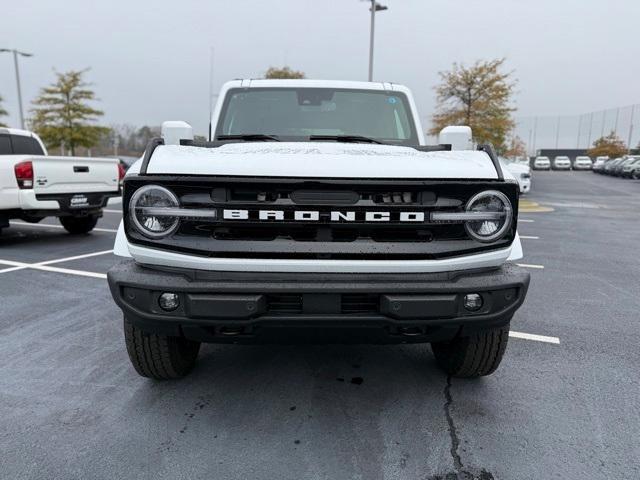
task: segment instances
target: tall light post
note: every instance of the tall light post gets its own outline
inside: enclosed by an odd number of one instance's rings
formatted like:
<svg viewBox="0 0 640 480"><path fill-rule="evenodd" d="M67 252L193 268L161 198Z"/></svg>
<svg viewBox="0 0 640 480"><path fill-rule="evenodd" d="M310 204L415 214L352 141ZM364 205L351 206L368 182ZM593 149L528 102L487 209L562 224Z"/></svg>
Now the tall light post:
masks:
<svg viewBox="0 0 640 480"><path fill-rule="evenodd" d="M24 129L25 128L23 112L22 100L21 91L19 70L18 61L18 55L29 57L33 56L32 54L24 52L19 51L15 49L0 49L0 53L7 52L12 52L13 54L15 70L17 88L20 122L21 128Z"/></svg>
<svg viewBox="0 0 640 480"><path fill-rule="evenodd" d="M371 5L370 9L371 15L370 38L369 66L368 79L371 82L373 79L373 70L374 48L375 21L375 15L377 11L383 11L389 8L380 4L375 0L371 0Z"/></svg>

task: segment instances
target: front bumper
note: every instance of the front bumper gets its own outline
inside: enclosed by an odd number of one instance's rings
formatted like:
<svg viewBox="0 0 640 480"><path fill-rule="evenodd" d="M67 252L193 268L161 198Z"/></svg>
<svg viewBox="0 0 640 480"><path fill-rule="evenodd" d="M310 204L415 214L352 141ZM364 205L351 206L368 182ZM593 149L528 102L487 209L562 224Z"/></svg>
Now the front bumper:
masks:
<svg viewBox="0 0 640 480"><path fill-rule="evenodd" d="M145 331L215 343L277 343L295 341L354 343L404 343L448 340L458 335L507 324L523 302L529 285L529 274L516 265L506 264L498 268L471 271L424 274L351 274L215 272L198 270L150 268L138 265L132 260L125 260L109 269L108 280L112 295L128 320ZM164 292L178 293L181 303L173 312L165 312L159 307L158 298ZM480 293L483 298L483 305L477 312L468 312L463 305L463 296L468 293Z"/></svg>
<svg viewBox="0 0 640 480"><path fill-rule="evenodd" d="M44 212L49 215L64 214L74 214L79 211L88 210L97 210L106 206L109 198L120 196L122 193L118 190L110 192L71 193L49 194L38 193L34 190L19 190L20 209L35 212ZM71 198L83 196L87 199L86 205L82 204L75 206L71 205Z"/></svg>

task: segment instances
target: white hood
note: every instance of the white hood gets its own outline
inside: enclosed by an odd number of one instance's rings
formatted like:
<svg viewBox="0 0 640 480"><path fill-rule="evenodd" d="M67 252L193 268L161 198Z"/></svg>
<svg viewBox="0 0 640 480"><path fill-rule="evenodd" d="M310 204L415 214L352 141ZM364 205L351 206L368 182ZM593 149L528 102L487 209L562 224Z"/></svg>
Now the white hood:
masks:
<svg viewBox="0 0 640 480"><path fill-rule="evenodd" d="M453 151L421 152L409 147L369 144L354 144L319 142L246 142L226 144L217 148L209 148L169 145L157 147L149 163L147 172L153 174L254 176L275 177L360 178L468 179L497 179L497 174L489 156L481 151ZM139 171L140 161L130 168L128 173L134 174Z"/></svg>

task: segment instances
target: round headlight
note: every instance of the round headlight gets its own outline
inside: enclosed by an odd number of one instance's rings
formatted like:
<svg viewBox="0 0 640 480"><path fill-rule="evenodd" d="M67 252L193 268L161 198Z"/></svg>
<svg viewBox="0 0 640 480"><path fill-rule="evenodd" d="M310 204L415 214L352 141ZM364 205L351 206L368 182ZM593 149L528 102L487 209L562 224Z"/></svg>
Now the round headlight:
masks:
<svg viewBox="0 0 640 480"><path fill-rule="evenodd" d="M495 218L475 220L470 220L465 223L465 228L468 234L474 239L481 242L492 242L501 238L508 230L511 225L512 219L512 207L510 202L506 195L498 191L485 191L477 194L470 199L466 206L467 213L481 213L494 214Z"/></svg>
<svg viewBox="0 0 640 480"><path fill-rule="evenodd" d="M174 232L180 223L178 217L170 215L172 209L179 208L179 201L175 194L169 190L161 186L155 185L146 185L136 190L131 198L129 206L129 212L131 220L136 228L145 236L153 238L159 238L164 237Z"/></svg>

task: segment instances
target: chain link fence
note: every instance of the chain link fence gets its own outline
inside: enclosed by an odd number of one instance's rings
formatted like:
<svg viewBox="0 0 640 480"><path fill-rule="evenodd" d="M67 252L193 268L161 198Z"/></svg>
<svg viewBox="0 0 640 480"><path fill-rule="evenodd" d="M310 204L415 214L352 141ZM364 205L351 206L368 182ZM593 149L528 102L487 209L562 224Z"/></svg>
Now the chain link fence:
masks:
<svg viewBox="0 0 640 480"><path fill-rule="evenodd" d="M596 139L614 132L619 137L631 148L635 148L640 142L640 104L637 104L571 116L550 116L516 117L516 123L515 134L525 142L529 155L535 155L538 150L545 149L586 149L591 147Z"/></svg>
<svg viewBox="0 0 640 480"><path fill-rule="evenodd" d="M535 156L537 151L544 149L589 149L596 139L614 132L631 149L640 148L640 104L631 105L577 115L516 117L515 134L525 143L529 156ZM424 128L428 129L431 125L431 117L424 115L420 117ZM437 142L437 136L426 135L431 142Z"/></svg>

